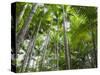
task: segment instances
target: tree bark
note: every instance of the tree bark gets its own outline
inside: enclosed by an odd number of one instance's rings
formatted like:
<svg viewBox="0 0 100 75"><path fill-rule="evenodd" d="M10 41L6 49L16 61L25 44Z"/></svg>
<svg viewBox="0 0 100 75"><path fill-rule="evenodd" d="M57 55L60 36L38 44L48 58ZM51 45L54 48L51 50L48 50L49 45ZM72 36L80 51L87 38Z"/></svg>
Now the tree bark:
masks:
<svg viewBox="0 0 100 75"><path fill-rule="evenodd" d="M55 46L55 54L56 66L56 70L59 70L59 58L58 47L58 43L56 41Z"/></svg>
<svg viewBox="0 0 100 75"><path fill-rule="evenodd" d="M28 59L25 71L27 72L29 67L30 62L33 52L35 44L35 41L38 35L38 33L40 29L42 18L39 23L38 29L37 30L36 35L32 35L35 36L35 40L33 41L32 39L33 43L33 47L32 45L31 50L29 54L29 59Z"/></svg>
<svg viewBox="0 0 100 75"><path fill-rule="evenodd" d="M25 35L31 22L34 12L34 8L35 9L38 7L36 6L34 7L32 7L32 11L30 12L29 16L26 20L24 25L23 25L22 29L19 33L19 34L15 36L17 36L16 41L17 39L16 48L16 53L20 52L19 51L21 43L25 40L24 39ZM16 55L17 55L18 54L16 54Z"/></svg>
<svg viewBox="0 0 100 75"><path fill-rule="evenodd" d="M66 23L65 24L66 19L65 16L64 5L63 7L63 26L64 38L64 46L65 50L64 48L65 52L65 59L66 65L66 69L70 69L70 57L68 45L68 41L66 37L66 31L65 27Z"/></svg>
<svg viewBox="0 0 100 75"><path fill-rule="evenodd" d="M23 16L28 5L29 4L25 4L25 5L22 10L22 11L19 16L17 20L16 18L16 27L18 25L23 17Z"/></svg>
<svg viewBox="0 0 100 75"><path fill-rule="evenodd" d="M41 51L43 50L42 59L41 61L43 61L41 63L42 66L41 66L41 69L40 69L41 72L43 69L44 66L45 66L44 60L45 62L46 52L48 51L46 50L47 49L47 46L49 42L49 34L48 33L45 39L44 43L42 48L39 48L42 49ZM44 50L43 49L44 49Z"/></svg>
<svg viewBox="0 0 100 75"><path fill-rule="evenodd" d="M94 63L93 67L96 68L97 66L97 49L96 51L97 47L96 49L95 39L96 39L93 32L93 30L92 28L91 35L92 33L92 37L93 49L93 65Z"/></svg>
<svg viewBox="0 0 100 75"><path fill-rule="evenodd" d="M32 34L31 38L27 51L25 58L24 56L24 62L23 60L21 72L29 71L28 70L31 58L35 44L35 41L39 31L41 24L42 19L41 19L38 26L38 30L36 27L37 30L36 35L34 35ZM24 70L24 68L25 68L25 69Z"/></svg>

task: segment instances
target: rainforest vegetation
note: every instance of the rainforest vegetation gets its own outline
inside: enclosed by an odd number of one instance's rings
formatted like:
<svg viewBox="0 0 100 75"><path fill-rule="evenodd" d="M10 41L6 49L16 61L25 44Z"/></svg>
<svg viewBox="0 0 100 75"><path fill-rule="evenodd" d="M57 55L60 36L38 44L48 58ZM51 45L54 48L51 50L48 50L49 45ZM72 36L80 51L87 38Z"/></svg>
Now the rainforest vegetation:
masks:
<svg viewBox="0 0 100 75"><path fill-rule="evenodd" d="M97 66L97 9L96 7L80 6L76 6L57 4L53 4L31 3L17 2L16 5L16 19L15 17L14 19L12 15L12 29L14 24L13 22L15 18L16 22L15 24L16 26L16 31L15 29L16 35L16 48L15 50L12 46L12 55L14 55L13 53L16 49L15 58L12 58L12 64L16 64L16 72L31 72L48 71L67 70L73 69L77 69L96 68Z"/></svg>

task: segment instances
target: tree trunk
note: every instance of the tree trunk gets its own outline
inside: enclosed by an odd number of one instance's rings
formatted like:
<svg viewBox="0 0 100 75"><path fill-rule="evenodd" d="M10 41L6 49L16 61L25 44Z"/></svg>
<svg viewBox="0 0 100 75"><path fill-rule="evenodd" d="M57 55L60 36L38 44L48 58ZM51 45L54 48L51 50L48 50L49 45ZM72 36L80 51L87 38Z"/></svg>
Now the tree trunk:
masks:
<svg viewBox="0 0 100 75"><path fill-rule="evenodd" d="M25 4L25 5L22 10L22 11L19 16L17 20L16 18L16 27L18 25L23 17L23 16L28 5L29 4Z"/></svg>
<svg viewBox="0 0 100 75"><path fill-rule="evenodd" d="M29 54L29 59L28 59L25 71L27 72L29 67L30 62L33 52L35 44L35 41L38 35L38 33L40 29L42 18L39 23L38 30L36 27L37 30L36 35L32 35L35 36L35 40L33 41L32 39L33 43L33 47L32 45L31 50Z"/></svg>
<svg viewBox="0 0 100 75"><path fill-rule="evenodd" d="M27 49L26 56L25 54L24 59L22 63L21 72L24 72L25 71L26 63L30 57L29 56L30 53L34 44L33 45L34 41L34 36L30 41L29 45Z"/></svg>
<svg viewBox="0 0 100 75"><path fill-rule="evenodd" d="M46 53L48 51L46 49L49 42L49 34L48 33L42 45L42 47L40 48L40 51L42 51L41 53L42 53L41 56L42 58L40 63L41 63L40 65L41 65L40 71L44 70L43 68L44 68L45 64L44 61L45 61ZM44 49L44 50L43 49ZM43 51L42 50L43 50Z"/></svg>
<svg viewBox="0 0 100 75"><path fill-rule="evenodd" d="M16 53L20 52L19 51L21 43L23 43L25 35L31 22L34 12L34 8L35 10L37 8L37 4L35 7L32 7L32 11L30 12L29 16L26 20L24 25L23 25L22 29L18 34L17 36L16 34L17 38L16 49ZM16 54L16 55L17 55L18 54Z"/></svg>
<svg viewBox="0 0 100 75"><path fill-rule="evenodd" d="M36 44L34 44L39 31L41 24L42 18L39 23L38 30L36 27L37 30L36 35L31 34L33 35L32 36L27 50L26 56L24 58L24 62L23 60L21 72L27 71L30 63L31 58L33 51L34 45ZM24 70L24 68L25 68L25 69Z"/></svg>
<svg viewBox="0 0 100 75"><path fill-rule="evenodd" d="M24 71L27 72L28 72L29 67L31 59L33 59L30 57L32 57L34 45L34 41L36 40L31 39L32 42L30 43L33 43L33 46L32 44L29 54L28 58L29 57L26 62L26 66Z"/></svg>
<svg viewBox="0 0 100 75"><path fill-rule="evenodd" d="M66 31L65 27L66 25L65 21L66 21L65 15L64 6L63 7L63 24L64 36L64 46L65 50L64 48L65 52L65 57L66 65L66 69L70 69L70 57L68 45L68 40L66 38Z"/></svg>
<svg viewBox="0 0 100 75"><path fill-rule="evenodd" d="M69 59L69 69L71 69L71 52L69 51L71 51L69 42L68 37L67 40L68 50L69 56L68 54L69 58L68 61Z"/></svg>
<svg viewBox="0 0 100 75"><path fill-rule="evenodd" d="M93 67L96 68L97 66L97 49L96 51L97 47L96 49L95 39L96 39L93 32L93 28L91 32L92 36L93 48L93 58L92 56L93 60Z"/></svg>
<svg viewBox="0 0 100 75"><path fill-rule="evenodd" d="M58 47L58 43L56 43L55 46L55 50L56 50L55 54L56 64L56 70L59 70L59 58Z"/></svg>

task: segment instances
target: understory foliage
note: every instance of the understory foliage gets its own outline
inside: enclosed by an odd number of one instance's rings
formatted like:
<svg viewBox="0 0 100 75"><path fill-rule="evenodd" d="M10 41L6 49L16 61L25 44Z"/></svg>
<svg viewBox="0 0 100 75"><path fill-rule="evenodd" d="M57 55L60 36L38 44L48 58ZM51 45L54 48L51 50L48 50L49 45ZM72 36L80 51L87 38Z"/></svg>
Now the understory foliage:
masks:
<svg viewBox="0 0 100 75"><path fill-rule="evenodd" d="M79 69L92 68L96 68L97 66L97 9L96 7L80 6L61 5L57 4L43 4L29 3L19 2L17 3L16 4L16 68L17 72L29 72L48 71L66 70L73 69ZM15 60L13 60L13 63L15 63Z"/></svg>

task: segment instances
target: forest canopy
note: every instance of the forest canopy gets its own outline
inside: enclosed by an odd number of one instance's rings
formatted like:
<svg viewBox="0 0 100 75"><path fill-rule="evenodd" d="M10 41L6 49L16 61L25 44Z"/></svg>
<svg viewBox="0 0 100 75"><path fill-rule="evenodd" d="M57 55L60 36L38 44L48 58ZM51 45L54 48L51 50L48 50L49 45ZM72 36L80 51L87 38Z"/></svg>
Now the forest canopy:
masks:
<svg viewBox="0 0 100 75"><path fill-rule="evenodd" d="M16 48L15 50L13 45L12 47L12 65L16 65L16 72L31 72L48 71L67 70L73 69L77 69L96 68L97 66L97 9L96 7L82 6L63 5L59 4L49 4L37 3L17 2L16 5L16 15L15 13L16 19L12 14L12 34L13 32L14 20L17 22L15 23L16 29L15 28L16 36Z"/></svg>

